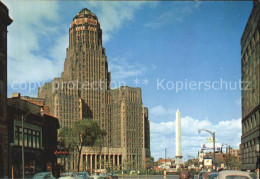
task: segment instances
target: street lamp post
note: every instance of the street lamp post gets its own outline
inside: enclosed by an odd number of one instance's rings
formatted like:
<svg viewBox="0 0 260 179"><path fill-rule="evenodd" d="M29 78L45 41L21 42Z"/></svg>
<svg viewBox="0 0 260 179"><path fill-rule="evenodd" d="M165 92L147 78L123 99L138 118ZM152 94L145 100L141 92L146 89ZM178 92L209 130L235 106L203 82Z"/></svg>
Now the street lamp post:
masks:
<svg viewBox="0 0 260 179"><path fill-rule="evenodd" d="M22 121L22 178L24 179L25 175L25 171L24 160L24 120L26 120L26 117L30 114L29 110L24 116L23 113L21 117ZM41 109L41 113L39 114L43 115L42 107Z"/></svg>
<svg viewBox="0 0 260 179"><path fill-rule="evenodd" d="M214 166L214 170L216 170L215 155L215 132L209 131L211 130L203 129L198 129L198 134L202 133L200 132L203 131L207 132L211 134L213 138L213 154Z"/></svg>

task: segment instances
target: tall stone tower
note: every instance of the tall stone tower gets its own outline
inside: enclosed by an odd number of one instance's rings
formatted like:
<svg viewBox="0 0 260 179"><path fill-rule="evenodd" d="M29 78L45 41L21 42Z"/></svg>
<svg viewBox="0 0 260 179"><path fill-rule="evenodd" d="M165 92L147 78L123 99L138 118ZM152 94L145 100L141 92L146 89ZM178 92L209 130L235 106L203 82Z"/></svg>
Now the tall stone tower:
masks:
<svg viewBox="0 0 260 179"><path fill-rule="evenodd" d="M110 82L111 76L108 70L108 65L105 50L102 46L102 31L96 15L86 8L84 8L74 17L69 29L69 46L66 51L66 58L64 64L64 71L60 78L55 78L52 82L44 84L43 88L38 90L38 97L45 99L46 105L50 106L50 111L53 116L58 117L61 127L71 127L74 121L86 118L92 118L99 122L101 128L106 130L107 134L104 147L99 153L92 148L84 147L82 153L81 170L88 170L109 168L118 169L128 166L132 168L145 168L145 158L150 156L150 134L148 115L148 109L143 106L142 100L141 89L124 86L117 89L110 89ZM67 163L67 170L74 170L76 167L76 157L72 157Z"/></svg>
<svg viewBox="0 0 260 179"><path fill-rule="evenodd" d="M74 17L69 30L69 46L67 49L67 53L66 58L64 64L64 71L62 74L62 79L65 81L73 81L75 85L78 81L78 94L82 100L86 103L87 112L85 117L90 117L100 122L100 126L104 129L109 129L108 117L105 112L108 92L110 80L110 74L108 70L107 58L105 54L105 50L102 46L102 31L96 15L86 8L84 8ZM109 130L107 130L108 135L110 136Z"/></svg>
<svg viewBox="0 0 260 179"><path fill-rule="evenodd" d="M183 157L182 154L181 133L181 118L180 111L181 110L177 109L176 114L176 149L175 160L176 168L179 168L181 163L183 163L182 160Z"/></svg>

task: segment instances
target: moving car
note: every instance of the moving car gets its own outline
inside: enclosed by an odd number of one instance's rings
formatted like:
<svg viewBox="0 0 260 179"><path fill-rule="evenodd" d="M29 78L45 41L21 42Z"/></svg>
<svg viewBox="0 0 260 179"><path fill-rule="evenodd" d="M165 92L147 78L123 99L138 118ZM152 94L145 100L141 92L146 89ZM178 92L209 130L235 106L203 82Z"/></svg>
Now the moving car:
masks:
<svg viewBox="0 0 260 179"><path fill-rule="evenodd" d="M209 175L213 172L206 172L205 174L204 172L203 179L209 179Z"/></svg>
<svg viewBox="0 0 260 179"><path fill-rule="evenodd" d="M102 175L92 175L88 178L91 179L108 179L108 176Z"/></svg>
<svg viewBox="0 0 260 179"><path fill-rule="evenodd" d="M89 177L89 176L88 172L80 172L76 173L76 175L77 179L88 179Z"/></svg>
<svg viewBox="0 0 260 179"><path fill-rule="evenodd" d="M182 172L179 176L179 179L193 179L194 177L194 176L191 172L187 170L187 171Z"/></svg>
<svg viewBox="0 0 260 179"><path fill-rule="evenodd" d="M227 171L222 171L218 173L217 179L255 179L256 177L251 173L243 171L231 170L225 170Z"/></svg>
<svg viewBox="0 0 260 179"><path fill-rule="evenodd" d="M107 174L108 178L109 179L118 179L118 176L117 176L112 172L113 173L109 173Z"/></svg>
<svg viewBox="0 0 260 179"><path fill-rule="evenodd" d="M203 179L203 178L206 172L207 173L206 171L205 171L201 171L198 175L198 179Z"/></svg>
<svg viewBox="0 0 260 179"><path fill-rule="evenodd" d="M55 178L52 174L52 172L38 172L40 173L36 173L33 177L32 179L55 179Z"/></svg>
<svg viewBox="0 0 260 179"><path fill-rule="evenodd" d="M208 179L217 179L218 173L211 173L208 175Z"/></svg>
<svg viewBox="0 0 260 179"><path fill-rule="evenodd" d="M59 178L60 179L77 179L77 177L76 172L64 172L66 173L62 173Z"/></svg>

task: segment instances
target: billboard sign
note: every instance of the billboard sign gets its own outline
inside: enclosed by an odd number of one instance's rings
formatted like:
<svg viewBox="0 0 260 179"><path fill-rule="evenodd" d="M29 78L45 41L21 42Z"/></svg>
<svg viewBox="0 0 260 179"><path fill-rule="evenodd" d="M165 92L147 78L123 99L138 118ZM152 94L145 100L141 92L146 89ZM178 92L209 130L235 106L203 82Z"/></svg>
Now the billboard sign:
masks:
<svg viewBox="0 0 260 179"><path fill-rule="evenodd" d="M205 151L206 150L213 150L214 146L213 148L213 143L205 143L207 144L202 144L201 146L201 150ZM215 151L221 151L222 145L219 143L215 143Z"/></svg>
<svg viewBox="0 0 260 179"><path fill-rule="evenodd" d="M212 159L204 159L204 166L212 166Z"/></svg>

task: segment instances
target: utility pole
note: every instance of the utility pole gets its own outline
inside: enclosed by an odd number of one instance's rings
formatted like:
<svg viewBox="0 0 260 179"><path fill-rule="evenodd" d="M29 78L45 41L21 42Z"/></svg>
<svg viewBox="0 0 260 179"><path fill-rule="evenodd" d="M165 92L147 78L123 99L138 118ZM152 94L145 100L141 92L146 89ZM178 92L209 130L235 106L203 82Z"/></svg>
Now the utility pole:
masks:
<svg viewBox="0 0 260 179"><path fill-rule="evenodd" d="M22 113L22 178L24 179L24 117Z"/></svg>
<svg viewBox="0 0 260 179"><path fill-rule="evenodd" d="M166 147L165 149L165 170L166 168Z"/></svg>
<svg viewBox="0 0 260 179"><path fill-rule="evenodd" d="M216 172L216 164L215 151L215 132L213 132L213 147L214 149L213 150L214 154L213 152L214 158L214 169Z"/></svg>
<svg viewBox="0 0 260 179"><path fill-rule="evenodd" d="M209 130L205 129L198 129L198 134L202 133L201 132L201 131L205 131L211 134L213 138L213 157L214 159L213 158L214 164L214 170L216 170L215 155L215 134L214 130L213 132Z"/></svg>

